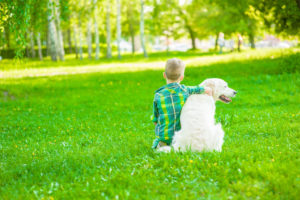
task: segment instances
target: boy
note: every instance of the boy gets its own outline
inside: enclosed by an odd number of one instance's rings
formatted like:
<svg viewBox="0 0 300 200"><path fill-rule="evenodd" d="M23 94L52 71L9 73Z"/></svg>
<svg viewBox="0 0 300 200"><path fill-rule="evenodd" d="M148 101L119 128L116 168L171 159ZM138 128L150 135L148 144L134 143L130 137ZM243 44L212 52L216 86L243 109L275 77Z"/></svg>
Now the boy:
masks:
<svg viewBox="0 0 300 200"><path fill-rule="evenodd" d="M175 132L181 129L180 124L180 113L183 106L188 97L193 94L200 94L205 93L211 96L212 92L210 88L198 86L185 86L180 84L184 77L185 64L179 59L174 58L167 61L165 67L165 71L163 75L166 80L167 84L155 91L154 103L153 107L154 113L152 116L152 120L155 124L155 129L156 139L154 140L152 148L157 148L171 144L173 136Z"/></svg>

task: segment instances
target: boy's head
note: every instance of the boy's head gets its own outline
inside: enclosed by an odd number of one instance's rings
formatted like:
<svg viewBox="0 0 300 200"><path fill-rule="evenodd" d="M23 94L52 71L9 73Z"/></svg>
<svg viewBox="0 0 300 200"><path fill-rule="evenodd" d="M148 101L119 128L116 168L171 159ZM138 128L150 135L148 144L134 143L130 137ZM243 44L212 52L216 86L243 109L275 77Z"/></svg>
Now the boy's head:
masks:
<svg viewBox="0 0 300 200"><path fill-rule="evenodd" d="M185 65L182 60L176 58L172 58L167 61L165 67L164 77L167 81L169 83L175 82L179 82L183 80L184 76Z"/></svg>

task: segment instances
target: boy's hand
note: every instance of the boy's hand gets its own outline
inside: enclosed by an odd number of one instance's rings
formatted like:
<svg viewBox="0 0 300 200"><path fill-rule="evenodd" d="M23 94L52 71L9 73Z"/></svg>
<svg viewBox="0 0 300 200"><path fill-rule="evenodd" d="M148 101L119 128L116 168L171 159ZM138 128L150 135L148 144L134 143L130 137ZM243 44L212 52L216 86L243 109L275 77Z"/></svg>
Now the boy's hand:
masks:
<svg viewBox="0 0 300 200"><path fill-rule="evenodd" d="M204 93L210 96L212 96L212 89L209 87L204 87Z"/></svg>

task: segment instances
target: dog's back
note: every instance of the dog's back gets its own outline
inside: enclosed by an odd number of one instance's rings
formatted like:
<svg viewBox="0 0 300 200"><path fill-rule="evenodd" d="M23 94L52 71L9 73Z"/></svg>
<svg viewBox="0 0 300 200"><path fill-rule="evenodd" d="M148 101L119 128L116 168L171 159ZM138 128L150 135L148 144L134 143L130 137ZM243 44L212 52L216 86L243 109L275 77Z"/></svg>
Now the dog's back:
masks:
<svg viewBox="0 0 300 200"><path fill-rule="evenodd" d="M197 128L192 126L196 126L198 127L199 123L204 124L210 123L214 123L215 104L213 98L210 96L203 94L194 94L196 95L191 95L187 100L185 104L182 109L180 117L181 127L181 129L187 129L185 128L191 129L191 128L195 129Z"/></svg>
<svg viewBox="0 0 300 200"><path fill-rule="evenodd" d="M212 97L202 94L200 95L193 95L189 97L181 112L181 130L175 133L172 145L175 151L179 150L184 151L190 149L193 151L199 151L208 150L206 151L216 150L220 151L222 146L224 133L220 125L215 125L214 119L215 109L215 103Z"/></svg>

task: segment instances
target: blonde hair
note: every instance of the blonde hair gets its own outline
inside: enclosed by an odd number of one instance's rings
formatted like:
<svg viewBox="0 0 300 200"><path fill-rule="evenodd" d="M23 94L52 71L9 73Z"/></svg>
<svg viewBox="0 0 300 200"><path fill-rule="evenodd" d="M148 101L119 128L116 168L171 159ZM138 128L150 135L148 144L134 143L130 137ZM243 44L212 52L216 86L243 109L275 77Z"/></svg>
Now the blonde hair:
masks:
<svg viewBox="0 0 300 200"><path fill-rule="evenodd" d="M185 65L182 60L176 58L172 58L172 59L167 60L165 67L165 72L167 79L174 81L178 80L184 73Z"/></svg>

